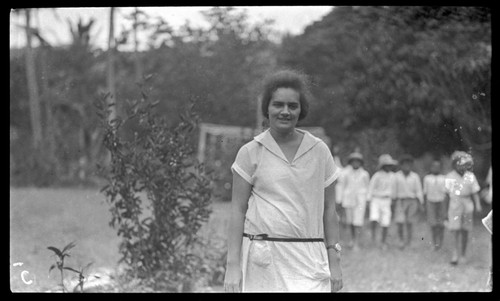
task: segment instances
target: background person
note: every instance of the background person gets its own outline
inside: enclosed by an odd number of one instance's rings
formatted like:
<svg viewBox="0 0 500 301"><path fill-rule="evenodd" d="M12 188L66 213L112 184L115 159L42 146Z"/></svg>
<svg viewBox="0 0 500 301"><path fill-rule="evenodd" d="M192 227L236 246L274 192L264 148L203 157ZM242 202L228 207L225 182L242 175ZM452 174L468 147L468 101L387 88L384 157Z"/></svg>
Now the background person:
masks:
<svg viewBox="0 0 500 301"><path fill-rule="evenodd" d="M398 229L398 234L400 241L400 248L408 247L411 243L413 231L413 226L418 220L418 214L423 207L424 202L423 197L422 186L419 175L412 170L413 164L413 157L409 155L403 155L399 162L401 170L395 173L396 193L395 215L395 219ZM404 234L406 229L406 239Z"/></svg>
<svg viewBox="0 0 500 301"><path fill-rule="evenodd" d="M426 206L427 223L428 223L430 227L433 246L435 250L441 249L444 237L444 221L446 218L446 205L445 201L446 197L445 176L441 172L441 162L438 160L434 160L431 165L430 169L430 173L423 177L423 193Z"/></svg>
<svg viewBox="0 0 500 301"><path fill-rule="evenodd" d="M361 153L356 152L349 154L348 163L352 168L346 170L343 175L343 181L337 185L341 186L341 203L345 216L344 222L346 226L350 228L351 238L349 245L355 250L359 250L359 238L364 221L365 214L367 193L370 177L367 171L362 166L364 161Z"/></svg>
<svg viewBox="0 0 500 301"><path fill-rule="evenodd" d="M448 228L453 234L455 241L452 253L451 264L455 265L459 263L465 263L465 259L469 233L472 229L473 225L473 215L474 207L477 212L481 212L481 206L479 196L480 187L476 178L471 171L473 164L473 160L471 155L462 151L455 151L451 156L453 170L446 175L445 182L447 193L448 205Z"/></svg>
<svg viewBox="0 0 500 301"><path fill-rule="evenodd" d="M382 249L387 249L387 245L386 241L392 215L391 208L391 204L395 196L395 182L394 173L390 170L396 163L389 154L384 154L379 157L378 170L371 178L368 186L367 199L370 203L369 212L369 219L371 224L372 242L376 243L376 234L378 225L381 225L381 245Z"/></svg>

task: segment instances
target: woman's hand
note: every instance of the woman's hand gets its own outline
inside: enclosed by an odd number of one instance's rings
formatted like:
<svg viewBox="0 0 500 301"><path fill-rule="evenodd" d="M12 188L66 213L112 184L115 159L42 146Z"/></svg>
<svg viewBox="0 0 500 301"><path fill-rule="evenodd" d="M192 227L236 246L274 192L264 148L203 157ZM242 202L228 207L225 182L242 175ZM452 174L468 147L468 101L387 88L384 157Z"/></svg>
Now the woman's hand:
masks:
<svg viewBox="0 0 500 301"><path fill-rule="evenodd" d="M340 262L340 254L337 254L334 250L330 249L329 252L329 262L330 276L331 288L331 292L336 292L342 289L343 286L342 275L341 267Z"/></svg>
<svg viewBox="0 0 500 301"><path fill-rule="evenodd" d="M241 292L242 272L241 268L239 264L228 264L227 267L225 275L224 284L224 291L227 292Z"/></svg>
<svg viewBox="0 0 500 301"><path fill-rule="evenodd" d="M330 280L331 282L331 292L337 292L343 288L342 274L341 269L339 264L338 267L334 268L330 268L330 272L331 276Z"/></svg>

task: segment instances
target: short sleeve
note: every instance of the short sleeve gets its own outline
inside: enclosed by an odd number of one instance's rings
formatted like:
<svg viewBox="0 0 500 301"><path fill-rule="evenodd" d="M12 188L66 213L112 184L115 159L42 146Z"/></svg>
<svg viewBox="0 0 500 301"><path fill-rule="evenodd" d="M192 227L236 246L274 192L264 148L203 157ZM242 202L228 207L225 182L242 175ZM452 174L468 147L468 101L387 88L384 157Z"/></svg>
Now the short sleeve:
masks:
<svg viewBox="0 0 500 301"><path fill-rule="evenodd" d="M238 152L235 160L231 167L232 173L236 172L239 175L246 181L250 184L253 184L254 164L252 164L251 157L248 149L246 145L243 145Z"/></svg>
<svg viewBox="0 0 500 301"><path fill-rule="evenodd" d="M326 147L325 154L325 177L325 181L324 186L325 188L331 185L340 175L341 169L335 164L334 159L331 153L326 145L324 146Z"/></svg>

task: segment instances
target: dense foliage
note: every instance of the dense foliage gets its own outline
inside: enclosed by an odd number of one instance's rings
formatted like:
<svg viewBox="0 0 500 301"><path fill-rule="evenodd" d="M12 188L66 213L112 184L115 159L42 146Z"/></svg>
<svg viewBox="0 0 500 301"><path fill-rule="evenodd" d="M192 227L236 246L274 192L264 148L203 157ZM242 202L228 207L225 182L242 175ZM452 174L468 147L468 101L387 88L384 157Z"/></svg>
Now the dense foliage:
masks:
<svg viewBox="0 0 500 301"><path fill-rule="evenodd" d="M245 13L232 8L214 8L204 12L209 28L198 28L187 23L175 32L164 19L149 18L143 14L134 29L146 33L148 49L135 51L122 50L134 31L126 28L117 40L118 49L115 60L117 111L122 114L126 102L137 97L136 82L144 76L152 76L151 82L153 86L162 88L151 91L151 99L160 100L156 108L166 119L170 126L179 122L178 111L187 101L197 101L199 105L199 115L203 122L251 126L255 126L256 98L255 87L264 73L274 68L273 49L277 48L267 39L271 33L267 22L250 24ZM103 135L97 124L91 103L98 93L106 91L106 51L96 48L89 33L94 25L92 21L80 21L70 26L73 39L71 45L60 47L46 45L35 49L38 77L46 79L47 98L42 101L43 112L52 112L53 118L49 119L47 114L43 114L43 127L54 136L56 148L50 152L55 161L50 171L54 176L50 179L46 176L39 177L48 185L73 180L80 181L95 177L94 166L106 153L101 143ZM26 177L34 170L24 163L26 156L16 156L21 148L30 153L28 140L30 136L28 99L24 69L23 50L11 49L11 95L10 100L11 130L16 132L16 140L11 142L11 172L12 182L23 185L34 183ZM129 136L135 130L133 125L127 125L125 130ZM52 120L54 130L48 131L48 122Z"/></svg>
<svg viewBox="0 0 500 301"><path fill-rule="evenodd" d="M131 101L124 108L125 116L108 122L108 107L105 99L109 94L104 95L100 102L96 103L105 134L104 145L111 153L111 162L108 168L103 167L101 171L106 178L108 183L102 190L111 207L112 218L110 224L122 239L119 249L121 256L120 262L125 263L127 275L134 279L139 279L143 285L156 291L177 291L192 279L196 279L200 272L198 268L203 262L203 258L195 253L196 246L203 242L198 240L197 233L210 216L211 188L210 179L203 166L193 159L193 152L189 138L196 126L196 116L191 105L181 117L181 121L175 126L168 126L166 119L155 115L156 103L150 102L146 92L142 91L143 97L139 100ZM131 140L124 139L121 133L123 123L136 119L138 130Z"/></svg>
<svg viewBox="0 0 500 301"><path fill-rule="evenodd" d="M314 120L319 122L335 140L358 145L363 144L366 131L393 132L402 152L409 152L416 156L431 152L437 156L449 154L455 149L472 150L476 155L487 156L491 149L491 14L489 8L470 7L337 7L320 21L309 26L302 35L289 37L284 40L278 63L302 69L316 79L318 102ZM397 154L398 147L394 145Z"/></svg>
<svg viewBox="0 0 500 301"><path fill-rule="evenodd" d="M215 7L204 12L209 27L198 28L188 23L176 31L165 20L152 18L137 10L134 24L125 24L119 37L116 58L117 108L121 112L125 102L138 96L134 85L142 76L153 75L152 84L160 88L151 92L151 99L159 100L157 108L171 126L179 122L178 109L188 100L198 101L201 122L253 127L256 123L258 84L265 74L279 67L290 67L303 70L313 78L315 100L311 107L310 116L304 120L303 126L322 126L335 144L340 145L343 158L357 146L372 162L383 150L397 156L408 152L418 157L428 152L437 157L449 155L455 149L470 150L477 159L479 178L484 177L489 166L491 153L491 12L489 8L475 7L439 7L401 6L379 7L368 6L354 7L340 6L306 28L302 34L285 37L280 44L275 42L269 23L250 23L244 11L227 7ZM48 185L71 179L81 180L92 176L95 164L106 153L100 142L103 134L96 125L91 103L98 91L105 91L106 51L93 47L93 37L88 35L94 23L81 21L71 25L72 45L57 48L47 44L34 50L38 77L41 81L43 115L45 132L54 140L47 160L25 160L34 154L27 142L31 135L29 124L29 108L22 50L11 49L10 70L10 88L11 140L11 178L21 184ZM146 34L145 50L123 50L138 30ZM133 134L135 124L123 127L128 136Z"/></svg>

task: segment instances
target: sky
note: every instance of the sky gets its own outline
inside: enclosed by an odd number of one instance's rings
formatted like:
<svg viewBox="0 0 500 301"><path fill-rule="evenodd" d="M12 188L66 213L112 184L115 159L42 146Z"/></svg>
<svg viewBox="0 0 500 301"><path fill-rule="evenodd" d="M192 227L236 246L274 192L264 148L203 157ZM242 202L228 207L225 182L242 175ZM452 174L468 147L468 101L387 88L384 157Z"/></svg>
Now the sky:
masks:
<svg viewBox="0 0 500 301"><path fill-rule="evenodd" d="M106 48L108 35L109 7L83 7L81 8L71 8L39 9L38 13L32 15L32 26L38 27L43 35L51 45L59 45L68 44L70 40L70 35L67 23L69 19L73 24L80 18L84 21L95 18L95 25L91 34L96 37L95 41L96 47ZM239 10L245 9L248 13L250 23L271 19L275 21L273 28L281 32L288 32L292 34L300 34L306 26L318 20L331 11L332 6L235 6ZM175 30L189 20L190 24L196 26L204 26L208 25L199 12L211 8L207 6L185 6L181 7L140 7L151 17L162 16ZM18 14L11 10L10 31L10 47L22 47L25 43L25 32L18 26L25 24L24 13ZM129 14L134 7L118 7L116 16L115 27L117 31L126 24L123 15Z"/></svg>

